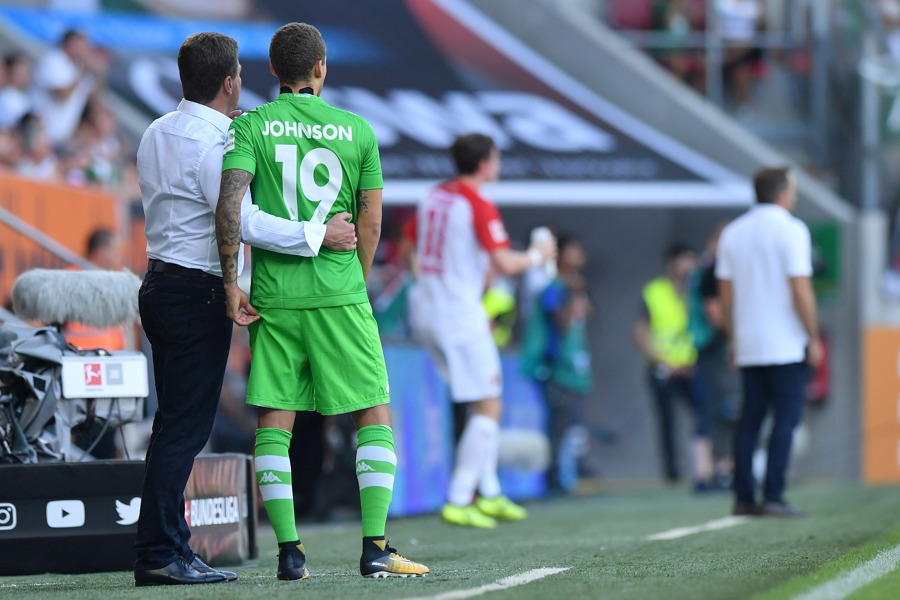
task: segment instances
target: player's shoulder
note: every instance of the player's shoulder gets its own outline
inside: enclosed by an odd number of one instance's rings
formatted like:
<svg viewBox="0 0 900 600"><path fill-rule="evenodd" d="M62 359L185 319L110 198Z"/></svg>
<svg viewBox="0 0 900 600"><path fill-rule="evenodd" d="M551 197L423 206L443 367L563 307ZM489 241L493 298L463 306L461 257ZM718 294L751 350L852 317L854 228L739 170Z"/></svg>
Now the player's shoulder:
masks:
<svg viewBox="0 0 900 600"><path fill-rule="evenodd" d="M464 197L475 210L489 210L496 211L497 209L496 204L489 198L485 196L479 191L465 185L461 184L457 186L458 192L462 197Z"/></svg>
<svg viewBox="0 0 900 600"><path fill-rule="evenodd" d="M367 121L361 116L349 110L338 107L322 99L321 106L322 110L328 111L334 114L340 115L351 120L359 120L367 123Z"/></svg>
<svg viewBox="0 0 900 600"><path fill-rule="evenodd" d="M364 117L353 112L333 105L323 100L322 105L322 111L326 111L333 115L337 116L345 121L352 122L370 131L372 129L370 124Z"/></svg>
<svg viewBox="0 0 900 600"><path fill-rule="evenodd" d="M267 118L270 111L269 105L272 103L267 103L243 112L232 120L232 127L240 127L251 126L256 123Z"/></svg>

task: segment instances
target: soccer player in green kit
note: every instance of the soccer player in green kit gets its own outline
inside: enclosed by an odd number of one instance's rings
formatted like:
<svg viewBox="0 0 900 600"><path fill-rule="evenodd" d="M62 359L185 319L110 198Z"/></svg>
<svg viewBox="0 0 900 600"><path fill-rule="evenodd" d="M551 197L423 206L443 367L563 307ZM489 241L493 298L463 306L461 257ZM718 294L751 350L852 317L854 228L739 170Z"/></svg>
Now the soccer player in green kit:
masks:
<svg viewBox="0 0 900 600"><path fill-rule="evenodd" d="M240 325L250 325L252 362L246 402L260 407L255 449L257 483L279 544L278 579L307 579L305 552L296 532L288 451L296 411L313 410L325 415L351 413L358 429L356 467L362 510L363 546L359 572L365 577L422 576L430 569L398 555L385 541L385 525L391 500L396 462L391 425L388 378L377 328L364 286L380 236L383 183L376 137L364 118L328 105L319 97L326 77L326 47L319 31L309 24L293 23L280 27L270 42L270 67L282 90L277 99L234 119L226 141L216 225L228 316ZM351 212L357 228L358 245L356 251L336 253L323 248L315 259L252 248L252 306L237 284L237 251L241 236L240 201L249 185L255 202L262 211L285 218L325 223L331 214Z"/></svg>

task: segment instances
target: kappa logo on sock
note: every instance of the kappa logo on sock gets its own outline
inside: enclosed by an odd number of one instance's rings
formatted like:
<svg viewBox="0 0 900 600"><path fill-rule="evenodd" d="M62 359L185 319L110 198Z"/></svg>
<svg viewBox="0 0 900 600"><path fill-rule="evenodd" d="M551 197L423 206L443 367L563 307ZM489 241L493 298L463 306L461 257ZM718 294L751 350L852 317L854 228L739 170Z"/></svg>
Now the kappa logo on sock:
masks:
<svg viewBox="0 0 900 600"><path fill-rule="evenodd" d="M358 476L361 473L370 472L374 472L377 470L364 462L361 461L357 463L356 472Z"/></svg>
<svg viewBox="0 0 900 600"><path fill-rule="evenodd" d="M268 483L280 483L283 481L271 471L266 471L259 479L259 484Z"/></svg>

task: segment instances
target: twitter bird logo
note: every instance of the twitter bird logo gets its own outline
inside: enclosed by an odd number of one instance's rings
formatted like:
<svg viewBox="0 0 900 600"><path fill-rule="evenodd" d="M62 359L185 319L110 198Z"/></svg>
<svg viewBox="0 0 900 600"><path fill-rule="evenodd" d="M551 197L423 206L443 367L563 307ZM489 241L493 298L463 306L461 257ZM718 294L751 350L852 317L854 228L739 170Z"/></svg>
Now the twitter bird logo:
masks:
<svg viewBox="0 0 900 600"><path fill-rule="evenodd" d="M133 497L128 505L116 499L116 510L119 517L118 524L126 526L136 523L139 517L141 504L141 497Z"/></svg>

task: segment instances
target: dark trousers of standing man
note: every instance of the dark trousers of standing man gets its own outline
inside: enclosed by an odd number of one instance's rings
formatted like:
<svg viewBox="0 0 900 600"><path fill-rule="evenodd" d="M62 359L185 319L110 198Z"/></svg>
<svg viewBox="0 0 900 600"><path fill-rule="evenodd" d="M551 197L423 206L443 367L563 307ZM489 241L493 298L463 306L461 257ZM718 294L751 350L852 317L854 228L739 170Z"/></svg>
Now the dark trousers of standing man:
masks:
<svg viewBox="0 0 900 600"><path fill-rule="evenodd" d="M232 331L232 323L225 315L224 290L221 279L194 270L173 268L171 272L148 272L139 293L139 308L143 326L152 347L154 373L159 406L155 415L146 460L146 467L136 545L136 570L162 568L180 558L191 564L193 556L188 544L190 533L184 517L184 490L196 457L209 438L222 386Z"/></svg>
<svg viewBox="0 0 900 600"><path fill-rule="evenodd" d="M563 440L571 427L584 424L583 409L585 402L585 394L565 388L553 381L549 381L543 387L543 394L547 409L547 432L551 449L551 456L550 465L547 472L547 485L550 491L564 491L568 493L574 492L574 486L577 482L577 472L568 477L564 476L561 472L561 453ZM576 480L572 480L571 476L575 476Z"/></svg>
<svg viewBox="0 0 900 600"><path fill-rule="evenodd" d="M675 482L680 479L678 454L675 438L675 407L679 398L689 404L694 420L694 435L698 437L709 437L709 417L706 399L694 376L674 376L651 366L649 372L649 380L654 397L665 477L670 482Z"/></svg>
<svg viewBox="0 0 900 600"><path fill-rule="evenodd" d="M773 412L774 422L769 441L766 475L763 487L764 503L782 503L787 469L792 443L794 430L802 418L805 390L810 371L804 362L782 365L741 367L743 402L740 416L735 430L734 449L735 468L734 487L737 503L755 504L755 483L752 471L752 463L762 424L769 410Z"/></svg>

